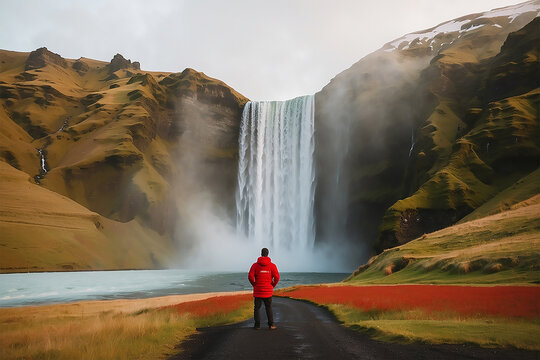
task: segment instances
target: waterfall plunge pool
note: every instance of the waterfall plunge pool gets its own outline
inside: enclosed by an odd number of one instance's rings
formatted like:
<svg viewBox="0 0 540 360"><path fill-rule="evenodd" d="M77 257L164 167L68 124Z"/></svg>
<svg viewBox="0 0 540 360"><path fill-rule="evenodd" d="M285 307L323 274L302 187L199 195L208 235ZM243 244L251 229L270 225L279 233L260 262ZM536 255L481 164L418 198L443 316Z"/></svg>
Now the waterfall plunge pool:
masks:
<svg viewBox="0 0 540 360"><path fill-rule="evenodd" d="M129 299L140 298L146 298L171 295L225 291L237 291L250 290L251 286L248 281L247 272L206 272L191 270L152 270L106 271L31 273L0 274L0 307L11 307L60 303L91 300ZM338 282L348 277L350 273L283 272L277 288L283 288L293 285Z"/></svg>

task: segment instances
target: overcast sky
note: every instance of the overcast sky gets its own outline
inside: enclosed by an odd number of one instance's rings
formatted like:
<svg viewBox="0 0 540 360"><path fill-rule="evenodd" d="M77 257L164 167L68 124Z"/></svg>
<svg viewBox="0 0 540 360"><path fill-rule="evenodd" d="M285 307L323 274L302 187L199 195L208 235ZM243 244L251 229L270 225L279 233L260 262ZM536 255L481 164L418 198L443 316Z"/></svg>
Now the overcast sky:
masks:
<svg viewBox="0 0 540 360"><path fill-rule="evenodd" d="M252 100L282 100L318 91L333 77L385 43L408 33L424 29L463 15L522 2L518 0L373 0L305 0L301 1L287 0L195 0L189 1L167 0L142 1L134 0L0 0L0 49L30 51L43 46L67 58L87 57L107 61L117 52L134 61L140 61L142 69L177 72L190 67L224 81Z"/></svg>

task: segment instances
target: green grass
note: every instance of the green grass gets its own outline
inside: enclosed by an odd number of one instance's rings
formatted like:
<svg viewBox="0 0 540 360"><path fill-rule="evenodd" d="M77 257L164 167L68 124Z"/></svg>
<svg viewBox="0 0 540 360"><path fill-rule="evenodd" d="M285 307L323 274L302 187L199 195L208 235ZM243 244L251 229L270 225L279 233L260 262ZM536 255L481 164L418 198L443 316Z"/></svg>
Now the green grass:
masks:
<svg viewBox="0 0 540 360"><path fill-rule="evenodd" d="M523 201L537 194L540 194L540 168L539 168L519 180L492 198L460 221L462 223L509 210L511 206Z"/></svg>
<svg viewBox="0 0 540 360"><path fill-rule="evenodd" d="M411 342L461 344L470 343L488 347L512 347L531 350L540 350L540 341L538 337L540 330L540 323L539 319L533 320L490 318L463 318L446 314L426 314L420 311L364 312L349 306L339 305L329 305L328 307L345 326L364 333L377 340L390 342L413 343Z"/></svg>
<svg viewBox="0 0 540 360"><path fill-rule="evenodd" d="M530 283L540 283L540 206L538 197L533 197L523 206L517 205L515 209L504 213L456 225L421 237L403 245L386 250L356 271L348 280L352 283L374 284L412 283L455 284L475 283L479 284Z"/></svg>
<svg viewBox="0 0 540 360"><path fill-rule="evenodd" d="M358 277L351 280L351 284L357 285L358 284L423 284L486 284L490 285L501 284L525 284L538 283L540 276L540 271L529 271L521 269L511 269L489 274L482 270L475 271L464 274L436 269L438 270L427 271L413 267L411 267L387 276L374 271L365 273Z"/></svg>
<svg viewBox="0 0 540 360"><path fill-rule="evenodd" d="M457 130L459 126L467 128L451 110L451 103L442 101L429 118L421 130L417 145L416 174L419 187L415 192L393 204L387 211L381 222L379 239L375 245L377 250L381 250L411 240L411 235L400 230L407 228L401 220L407 211L416 210L435 213L441 210L456 211L460 217L476 209L474 213L469 215L464 221L480 218L507 209L513 204L540 192L540 174L537 169L527 178L521 179L533 170L540 156L538 113L539 89L527 93L489 103L478 120L463 137L458 137Z"/></svg>

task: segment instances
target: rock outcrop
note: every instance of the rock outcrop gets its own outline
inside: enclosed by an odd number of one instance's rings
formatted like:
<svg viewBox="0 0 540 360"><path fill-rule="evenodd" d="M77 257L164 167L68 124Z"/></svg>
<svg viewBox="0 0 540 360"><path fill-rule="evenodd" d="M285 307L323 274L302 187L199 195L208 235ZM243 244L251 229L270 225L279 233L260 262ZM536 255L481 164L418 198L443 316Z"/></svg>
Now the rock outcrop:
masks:
<svg viewBox="0 0 540 360"><path fill-rule="evenodd" d="M25 71L39 69L44 67L48 64L54 64L63 67L67 66L66 60L59 55L50 51L46 47L42 47L33 51L29 54L27 59L25 63Z"/></svg>
<svg viewBox="0 0 540 360"><path fill-rule="evenodd" d="M140 63L138 62L134 62L132 63L130 59L125 59L121 54L117 53L110 62L108 66L109 70L111 74L119 70L131 69L134 70L140 70Z"/></svg>
<svg viewBox="0 0 540 360"><path fill-rule="evenodd" d="M79 59L72 64L72 68L78 72L80 74L78 75L83 75L85 73L89 70L89 65L81 59Z"/></svg>

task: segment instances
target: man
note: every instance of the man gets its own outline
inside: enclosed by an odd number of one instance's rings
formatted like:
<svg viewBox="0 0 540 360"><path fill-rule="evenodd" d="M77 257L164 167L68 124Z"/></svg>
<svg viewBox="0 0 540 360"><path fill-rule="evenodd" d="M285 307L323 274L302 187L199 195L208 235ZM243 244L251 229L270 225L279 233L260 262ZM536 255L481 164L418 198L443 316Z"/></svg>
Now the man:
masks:
<svg viewBox="0 0 540 360"><path fill-rule="evenodd" d="M276 328L273 323L273 314L271 306L272 301L273 289L278 283L280 277L276 265L272 263L270 258L268 257L269 251L266 247L261 250L262 256L258 258L257 262L252 265L248 275L248 279L253 286L254 306L254 320L255 322L254 329L260 329L260 320L259 309L264 301L268 322L269 330L275 330Z"/></svg>

